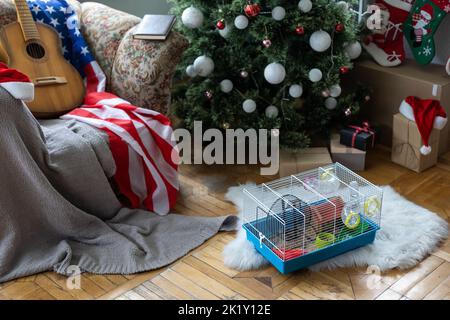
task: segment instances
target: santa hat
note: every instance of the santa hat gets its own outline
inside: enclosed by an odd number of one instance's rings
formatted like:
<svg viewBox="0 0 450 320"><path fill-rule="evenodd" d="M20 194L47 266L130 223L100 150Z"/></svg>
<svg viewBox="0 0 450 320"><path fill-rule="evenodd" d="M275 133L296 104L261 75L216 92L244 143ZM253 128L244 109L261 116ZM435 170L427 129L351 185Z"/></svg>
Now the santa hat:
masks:
<svg viewBox="0 0 450 320"><path fill-rule="evenodd" d="M422 17L426 18L426 20L430 21L432 19L433 13L433 9L431 5L427 3L421 8L420 13Z"/></svg>
<svg viewBox="0 0 450 320"><path fill-rule="evenodd" d="M2 87L6 90L16 99L27 101L32 101L34 97L34 85L27 76L17 70L8 68L5 64L0 62L0 87Z"/></svg>
<svg viewBox="0 0 450 320"><path fill-rule="evenodd" d="M409 95L401 104L399 109L400 113L410 120L416 122L419 131L422 138L423 145L420 149L420 152L424 155L431 153L431 148L428 143L429 137L434 127L439 130L444 128L447 122L447 116L445 111L438 101L429 99L427 100L423 100Z"/></svg>

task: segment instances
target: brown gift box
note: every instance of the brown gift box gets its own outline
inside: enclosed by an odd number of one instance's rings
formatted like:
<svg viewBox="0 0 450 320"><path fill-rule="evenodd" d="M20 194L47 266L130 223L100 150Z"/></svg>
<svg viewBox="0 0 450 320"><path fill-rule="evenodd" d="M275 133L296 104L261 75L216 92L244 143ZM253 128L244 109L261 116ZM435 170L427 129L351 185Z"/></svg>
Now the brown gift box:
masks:
<svg viewBox="0 0 450 320"><path fill-rule="evenodd" d="M383 67L370 60L364 60L355 64L354 72L350 73L347 86L353 85L353 83L359 82L365 85L371 89L371 98L362 110L362 115L366 118L373 124L380 128L380 133L377 137L377 142L391 147L392 139L392 119L393 115L399 112L400 103L408 96L416 96L422 99L432 99L439 100L441 104L448 114L450 114L450 77L447 75L443 66L435 65L422 66L411 60L406 60L402 65L392 68ZM440 131L439 155L443 154L450 149L449 138L449 126Z"/></svg>
<svg viewBox="0 0 450 320"><path fill-rule="evenodd" d="M361 150L343 145L340 142L340 134L332 134L330 142L330 149L333 161L338 162L350 169L356 171L363 171L365 168L365 164L366 152Z"/></svg>
<svg viewBox="0 0 450 320"><path fill-rule="evenodd" d="M437 163L440 134L439 130L433 129L429 138L429 144L432 149L430 154L426 155L422 155L419 148L423 145L421 135L415 122L411 121L398 112L393 118L393 136L391 160L396 163L415 171L420 172L435 165Z"/></svg>
<svg viewBox="0 0 450 320"><path fill-rule="evenodd" d="M327 148L309 148L295 152L284 150L280 150L280 159L279 176L281 177L298 174L298 173L312 169L332 163L331 157Z"/></svg>

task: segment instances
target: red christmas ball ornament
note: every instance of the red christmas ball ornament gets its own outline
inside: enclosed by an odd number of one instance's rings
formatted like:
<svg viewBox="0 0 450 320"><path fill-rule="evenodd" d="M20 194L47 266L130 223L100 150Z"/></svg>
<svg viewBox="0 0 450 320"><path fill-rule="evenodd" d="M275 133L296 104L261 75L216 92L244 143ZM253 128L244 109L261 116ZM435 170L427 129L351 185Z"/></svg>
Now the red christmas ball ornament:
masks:
<svg viewBox="0 0 450 320"><path fill-rule="evenodd" d="M259 15L261 11L261 9L260 5L256 3L252 3L250 0L247 5L244 7L244 11L247 16L253 18L251 17L255 17Z"/></svg>
<svg viewBox="0 0 450 320"><path fill-rule="evenodd" d="M225 22L222 18L221 20L219 20L216 24L217 29L221 30L225 29Z"/></svg>
<svg viewBox="0 0 450 320"><path fill-rule="evenodd" d="M265 48L269 48L272 44L271 40L269 39L264 39L262 43Z"/></svg>
<svg viewBox="0 0 450 320"><path fill-rule="evenodd" d="M245 77L246 79L249 75L248 71L244 70L241 70L240 72L240 76L245 79Z"/></svg>
<svg viewBox="0 0 450 320"><path fill-rule="evenodd" d="M349 72L349 68L346 66L341 66L339 70L341 74L345 74Z"/></svg>
<svg viewBox="0 0 450 320"><path fill-rule="evenodd" d="M350 116L352 115L352 111L350 107L348 108L344 111L345 116L349 117Z"/></svg>
<svg viewBox="0 0 450 320"><path fill-rule="evenodd" d="M204 94L207 99L210 100L213 98L213 92L210 90L206 90Z"/></svg>
<svg viewBox="0 0 450 320"><path fill-rule="evenodd" d="M338 33L343 32L345 28L345 25L342 23L337 23L335 27L335 31Z"/></svg>
<svg viewBox="0 0 450 320"><path fill-rule="evenodd" d="M295 30L296 34L300 35L304 35L305 31L303 26L299 25L298 25Z"/></svg>

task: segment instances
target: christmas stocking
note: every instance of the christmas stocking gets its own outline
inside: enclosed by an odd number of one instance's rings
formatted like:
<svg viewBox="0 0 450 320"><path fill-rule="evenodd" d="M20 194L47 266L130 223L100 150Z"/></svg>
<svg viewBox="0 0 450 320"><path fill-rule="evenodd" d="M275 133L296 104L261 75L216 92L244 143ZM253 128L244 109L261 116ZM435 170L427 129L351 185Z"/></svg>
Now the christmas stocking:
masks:
<svg viewBox="0 0 450 320"><path fill-rule="evenodd" d="M450 0L416 0L408 18L404 24L404 33L417 62L421 64L427 64L431 62L435 55L435 46L433 36L444 17L450 10Z"/></svg>
<svg viewBox="0 0 450 320"><path fill-rule="evenodd" d="M373 34L366 38L363 42L363 46L366 50L374 59L377 63L383 66L390 67L396 66L402 63L405 57L405 53L403 43L403 25L409 14L412 0L377 0L374 4L381 9L381 29L375 29Z"/></svg>

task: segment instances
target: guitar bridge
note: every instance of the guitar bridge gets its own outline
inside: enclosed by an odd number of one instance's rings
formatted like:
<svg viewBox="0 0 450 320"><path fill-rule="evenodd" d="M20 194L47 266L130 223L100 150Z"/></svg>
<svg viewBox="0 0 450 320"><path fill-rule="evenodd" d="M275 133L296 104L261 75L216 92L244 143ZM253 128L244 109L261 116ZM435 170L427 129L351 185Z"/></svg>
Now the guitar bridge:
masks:
<svg viewBox="0 0 450 320"><path fill-rule="evenodd" d="M51 76L49 77L42 77L34 79L33 82L36 87L43 86L59 84L67 84L67 80L65 77Z"/></svg>

